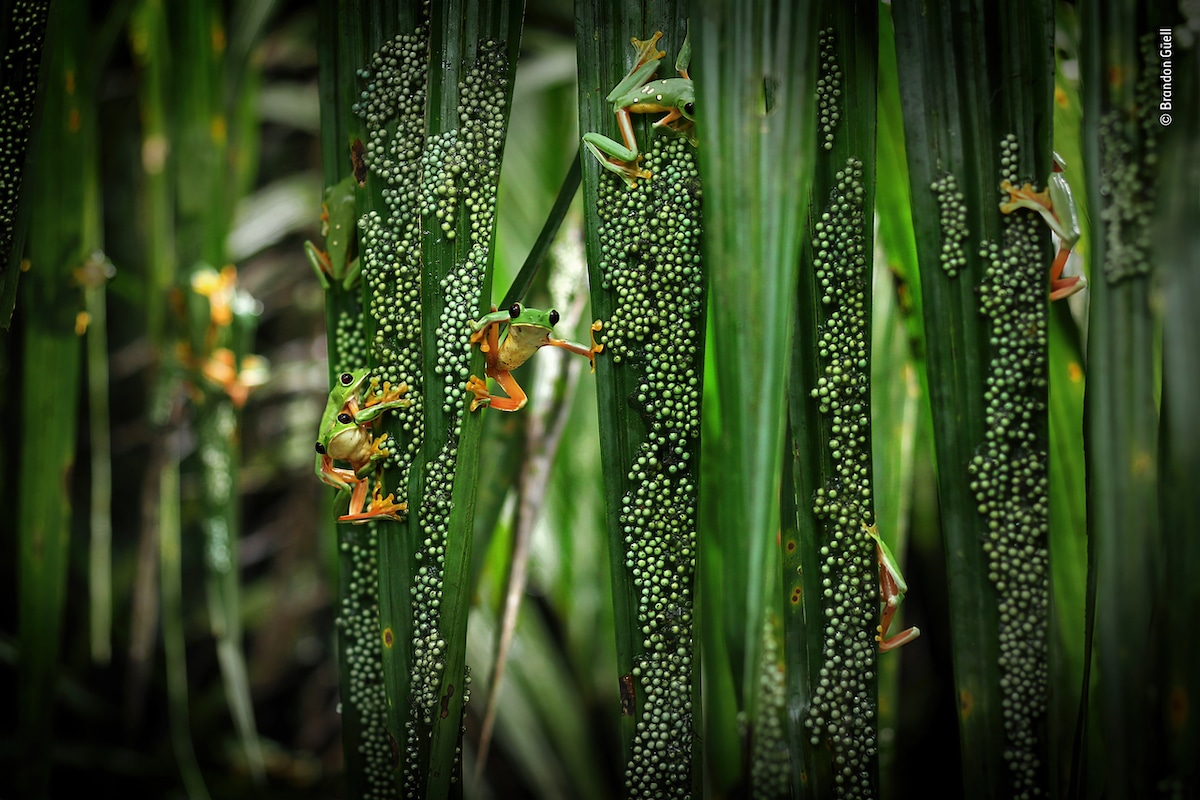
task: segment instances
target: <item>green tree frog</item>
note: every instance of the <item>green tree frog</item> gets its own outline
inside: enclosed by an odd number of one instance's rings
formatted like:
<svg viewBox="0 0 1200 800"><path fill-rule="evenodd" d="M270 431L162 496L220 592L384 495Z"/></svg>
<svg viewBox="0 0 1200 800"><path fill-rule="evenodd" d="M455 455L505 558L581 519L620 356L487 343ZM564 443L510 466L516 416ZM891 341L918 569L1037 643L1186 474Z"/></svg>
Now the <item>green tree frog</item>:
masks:
<svg viewBox="0 0 1200 800"><path fill-rule="evenodd" d="M322 235L325 239L325 252L307 240L304 245L306 254L324 289L329 290L332 281L338 283L346 290L352 289L358 280L360 267L358 258L351 258L356 242L355 228L357 221L355 198L356 183L353 176L348 176L341 181L325 190L322 214Z"/></svg>
<svg viewBox="0 0 1200 800"><path fill-rule="evenodd" d="M887 639L887 635L890 625L907 591L907 586L900 571L896 558L878 534L877 526L862 524L863 531L875 542L879 566L880 588L882 605L881 620L876 637L880 652L886 652L897 648L919 637L921 631L916 627L911 627Z"/></svg>
<svg viewBox="0 0 1200 800"><path fill-rule="evenodd" d="M364 510L370 474L377 462L389 454L383 445L387 438L387 433L372 438L369 427L384 411L408 405L409 401L401 398L408 388L402 384L394 389L385 383L381 394L374 394L360 406L359 395L368 385L369 370L364 369L340 374L332 387L321 421L316 445L315 472L328 485L351 494L348 513L337 518L342 522L362 522L377 518L399 519L398 514L406 510L406 503L395 503L393 495L382 497L380 481L377 477L370 505ZM335 460L350 463L350 469L335 466Z"/></svg>
<svg viewBox="0 0 1200 800"><path fill-rule="evenodd" d="M694 125L694 87L687 70L690 59L690 39L686 37L676 61L676 68L681 77L650 81L666 53L657 49L657 43L663 34L659 30L648 40L630 39L638 52L636 61L631 69L605 99L610 102L617 117L624 144L596 132L589 132L582 137L583 143L595 156L603 167L622 176L631 187L636 185L636 178L650 179L651 173L637 165L641 157L630 117L631 113L666 113L652 125L687 136L692 144L696 144Z"/></svg>
<svg viewBox="0 0 1200 800"><path fill-rule="evenodd" d="M511 371L521 365L540 348L547 345L557 347L589 358L594 372L594 355L603 350L603 345L595 343L594 332L603 328L599 319L591 325L592 342L590 347L551 337L552 329L560 319L557 310L545 311L521 306L515 302L509 309L499 312L494 305L491 312L476 323L473 319L470 323L473 332L470 338L472 344L479 343L486 357L486 375L496 380L509 396L503 397L488 393L486 380L471 374L465 389L475 396L471 403L471 412L485 405L503 411L516 411L524 407L528 397L511 375ZM499 326L507 322L507 330L503 342L499 342Z"/></svg>
<svg viewBox="0 0 1200 800"><path fill-rule="evenodd" d="M1001 181L1000 190L1009 194L1009 200L1000 204L1001 213L1008 214L1019 208L1029 209L1041 215L1059 239L1059 249L1050 271L1050 301L1067 298L1086 287L1086 280L1080 275L1062 277L1071 251L1080 238L1080 227L1077 207L1069 184L1065 177L1065 161L1054 152L1054 166L1045 191L1034 191L1031 184L1027 183L1018 189L1007 180Z"/></svg>

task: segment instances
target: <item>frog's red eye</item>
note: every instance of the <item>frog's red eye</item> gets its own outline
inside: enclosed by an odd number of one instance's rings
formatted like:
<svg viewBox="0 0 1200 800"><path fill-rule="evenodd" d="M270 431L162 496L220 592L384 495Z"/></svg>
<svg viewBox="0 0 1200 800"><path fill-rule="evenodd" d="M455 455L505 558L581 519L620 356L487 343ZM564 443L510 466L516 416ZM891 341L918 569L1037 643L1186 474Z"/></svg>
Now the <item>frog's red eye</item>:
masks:
<svg viewBox="0 0 1200 800"><path fill-rule="evenodd" d="M316 442L315 449L318 454L325 455L326 451L325 447L319 442Z"/></svg>
<svg viewBox="0 0 1200 800"><path fill-rule="evenodd" d="M514 303L508 310L510 317L514 319L518 317L521 313L521 307L519 303Z"/></svg>
<svg viewBox="0 0 1200 800"><path fill-rule="evenodd" d="M339 378L340 383L344 386L349 386L353 381L353 374L346 372L340 375Z"/></svg>
<svg viewBox="0 0 1200 800"><path fill-rule="evenodd" d="M342 412L337 417L338 422L342 424L349 424L354 420L348 413Z"/></svg>
<svg viewBox="0 0 1200 800"><path fill-rule="evenodd" d="M552 327L556 325L560 318L559 312L556 310L551 310L549 313L549 322Z"/></svg>

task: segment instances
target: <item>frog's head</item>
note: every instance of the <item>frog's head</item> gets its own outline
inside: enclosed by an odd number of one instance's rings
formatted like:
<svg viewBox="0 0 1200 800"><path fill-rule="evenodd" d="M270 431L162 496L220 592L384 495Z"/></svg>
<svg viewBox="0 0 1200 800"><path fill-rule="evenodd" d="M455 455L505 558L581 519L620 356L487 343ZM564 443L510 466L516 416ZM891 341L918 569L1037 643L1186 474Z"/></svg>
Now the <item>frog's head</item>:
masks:
<svg viewBox="0 0 1200 800"><path fill-rule="evenodd" d="M533 326L545 329L551 329L559 322L560 314L555 310L542 310L524 307L515 302L508 310L510 318L509 325Z"/></svg>
<svg viewBox="0 0 1200 800"><path fill-rule="evenodd" d="M340 373L336 376L328 398L327 412L333 409L339 408L347 402L349 398L359 396L370 373L370 369L359 369Z"/></svg>
<svg viewBox="0 0 1200 800"><path fill-rule="evenodd" d="M345 396L356 393L370 374L370 369L360 369L356 370L343 372L336 377L336 385L342 395Z"/></svg>
<svg viewBox="0 0 1200 800"><path fill-rule="evenodd" d="M678 97L676 107L684 118L690 122L695 122L695 107L694 87L691 81L683 81L683 85L678 89Z"/></svg>

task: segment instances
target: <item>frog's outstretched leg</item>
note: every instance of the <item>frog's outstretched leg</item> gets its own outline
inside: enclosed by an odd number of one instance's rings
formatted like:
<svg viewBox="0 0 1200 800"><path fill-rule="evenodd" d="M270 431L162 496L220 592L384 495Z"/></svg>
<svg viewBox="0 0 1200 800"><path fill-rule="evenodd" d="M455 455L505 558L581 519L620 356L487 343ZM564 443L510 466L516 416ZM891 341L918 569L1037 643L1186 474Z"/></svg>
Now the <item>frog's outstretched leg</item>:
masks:
<svg viewBox="0 0 1200 800"><path fill-rule="evenodd" d="M595 354L603 351L605 345L596 343L594 336L595 332L601 330L603 325L600 320L596 320L590 328L591 336L591 343L590 347L559 339L549 338L545 344L557 347L588 358L593 372L595 371Z"/></svg>
<svg viewBox="0 0 1200 800"><path fill-rule="evenodd" d="M350 412L358 424L368 424L377 418L385 411L410 405L410 401L401 397L408 391L407 384L402 383L395 387L391 387L390 383L385 382L382 387L382 394L368 393L367 397L362 406L358 407L356 398L351 398L355 405L354 409ZM376 379L372 379L372 390L377 385Z"/></svg>
<svg viewBox="0 0 1200 800"><path fill-rule="evenodd" d="M622 104L623 99L652 79L665 52L657 50L657 43L663 32L658 31L649 39L644 41L632 37L630 41L637 50L637 57L634 64L624 77L607 96L606 100L613 103L623 143L619 143L600 133L590 132L583 136L583 143L604 168L621 176L630 187L635 187L637 178L650 179L651 173L639 166L641 158L628 107Z"/></svg>
<svg viewBox="0 0 1200 800"><path fill-rule="evenodd" d="M649 171L641 167L639 163L642 157L636 148L636 138L632 142L632 147L622 145L599 133L586 133L583 138L584 145L597 159L604 168L621 176L631 188L636 187L637 178L650 179L652 175ZM628 113L621 110L617 114L623 137L629 142L626 132L632 130Z"/></svg>
<svg viewBox="0 0 1200 800"><path fill-rule="evenodd" d="M657 43L664 36L661 30L656 32L647 40L640 40L635 37L631 37L630 41L636 50L638 56L633 66L622 81L610 94L607 99L611 101L614 97L619 95L618 89L622 88L643 66L651 62L657 62L666 56L665 52L657 49ZM688 56L690 59L690 47L685 37L685 44L688 48ZM646 81L634 82L635 86ZM684 55L681 49L680 58Z"/></svg>

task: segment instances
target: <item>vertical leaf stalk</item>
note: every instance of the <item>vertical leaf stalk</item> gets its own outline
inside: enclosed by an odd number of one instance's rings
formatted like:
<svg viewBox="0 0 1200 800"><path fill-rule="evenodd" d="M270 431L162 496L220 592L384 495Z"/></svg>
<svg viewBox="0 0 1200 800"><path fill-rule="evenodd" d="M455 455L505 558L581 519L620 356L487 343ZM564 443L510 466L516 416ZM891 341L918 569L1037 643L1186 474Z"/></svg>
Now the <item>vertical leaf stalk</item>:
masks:
<svg viewBox="0 0 1200 800"><path fill-rule="evenodd" d="M605 325L596 337L606 348L596 358L610 557L613 569L626 793L630 797L691 796L697 786L694 709L693 585L695 576L700 405L703 370L705 274L700 252L701 188L694 148L685 137L652 131L644 115L635 115L635 132L649 177L630 185L604 168L587 149L581 152L587 212L586 229L592 311ZM605 8L589 7L578 13L582 131L615 132L612 102L603 99L628 70L635 49L624 43L630 38L645 42L662 31L659 79L679 78L669 66L684 45L687 27L677 7L619 13L604 21Z"/></svg>
<svg viewBox="0 0 1200 800"><path fill-rule="evenodd" d="M379 619L379 539L384 526L375 523L348 525L325 519L326 535L337 544L337 643L346 792L351 799L395 795L396 739L389 728L389 706L384 684L383 644ZM358 183L367 177L362 150L363 122L352 109L360 91L357 72L364 62L364 54L379 47L393 29L371 19L370 4L323 1L317 6L322 34L318 42L322 162L327 201L338 202L337 187L354 178L354 228L340 233L355 242L346 249L346 259L362 258L357 221L371 189ZM360 369L371 363L363 284L361 276L347 288L343 280L329 279L325 291L327 362L330 384L342 373ZM341 215L326 205L323 209L324 232L338 236L326 226L339 224L329 214Z"/></svg>
<svg viewBox="0 0 1200 800"><path fill-rule="evenodd" d="M1084 108L1095 111L1095 123L1085 127L1084 148L1092 223L1090 248L1093 258L1084 421L1088 476L1088 520L1095 560L1095 612L1100 730L1106 743L1122 742L1118 757L1091 766L1102 778L1108 798L1145 797L1160 786L1158 765L1165 743L1165 730L1157 721L1158 679L1144 654L1160 651L1163 641L1155 620L1177 600L1164 594L1163 529L1160 524L1158 482L1160 418L1157 406L1155 264L1151 233L1155 222L1160 98L1157 85L1160 68L1156 28L1169 17L1153 7L1126 3L1090 5L1083 10Z"/></svg>
<svg viewBox="0 0 1200 800"><path fill-rule="evenodd" d="M390 429L398 443L395 460L388 462L387 482L409 498L408 536L393 534L387 524L380 542L381 607L386 683L392 705L402 712L395 734L402 743L403 791L410 796L444 797L461 774L460 747L464 704L469 690L464 651L468 608L471 541L481 414L468 414L463 388L467 374L482 367L468 340L470 318L483 315L489 293L497 181L520 31L521 4L501 2L475 9L473 13L456 3L438 5L411 17L409 31L390 40L371 58L357 110L366 123L365 163L382 182L382 210L371 209L363 220L364 272L380 378L393 384L407 383L412 406L396 415ZM396 653L396 634L407 633L405 651ZM425 71L431 56L444 69Z"/></svg>
<svg viewBox="0 0 1200 800"><path fill-rule="evenodd" d="M768 597L775 598L780 517L778 503L788 378L802 222L810 185L814 136L810 123L815 91L815 3L699 2L690 23L695 53L697 125L702 144L698 152L705 190L705 257L709 268L713 361L720 418L717 437L706 437L705 463L715 456L719 465L703 493L714 503L711 518L721 522L701 532L700 612L705 632L705 739L713 788L720 794L750 779L750 766L742 761L748 727L739 734L738 717L750 723L758 719Z"/></svg>
<svg viewBox="0 0 1200 800"><path fill-rule="evenodd" d="M803 602L804 621L789 613L789 652L807 649L790 683L805 682L810 705L792 732L791 747L805 749L808 788L818 796L868 797L878 793L877 634L880 614L876 546L866 527L876 525L871 471L870 330L874 187L875 109L878 38L876 6L868 3L827 8L819 35L817 95L818 156L815 164L809 227L799 278L790 413L796 453L798 537L784 541L784 592L791 606ZM803 784L795 777L792 788L803 791Z"/></svg>
<svg viewBox="0 0 1200 800"><path fill-rule="evenodd" d="M43 68L43 44L49 18L50 0L6 0L1 7L4 21L3 48L4 54L0 70L0 83L6 99L6 110L0 125L1 178L0 183L0 327L8 328L15 300L28 223L31 194L24 179L31 134L37 129L39 81Z"/></svg>
<svg viewBox="0 0 1200 800"><path fill-rule="evenodd" d="M79 221L88 214L87 202L95 197L86 187L97 180L94 140L96 126L84 14L59 12L51 23L47 84L41 152L51 154L38 164L28 242L28 273L22 297L24 339L20 419L33 420L55 408L55 423L26 430L20 444L16 520L18 569L18 633L20 640L18 719L22 737L22 795L30 797L46 797L49 789L55 696L62 635L70 539L72 472L74 460L82 346L74 328L78 294L72 275L96 243L83 241Z"/></svg>
<svg viewBox="0 0 1200 800"><path fill-rule="evenodd" d="M1002 7L898 6L895 15L913 209L921 277L940 500L951 593L951 619L965 791L969 796L988 797L1047 790L1045 719L1046 671L1048 483L1046 479L1046 225L1024 208L1001 219L999 182L1044 184L1049 171L1049 124L1053 73L1052 20L1048 3L1028 3Z"/></svg>

